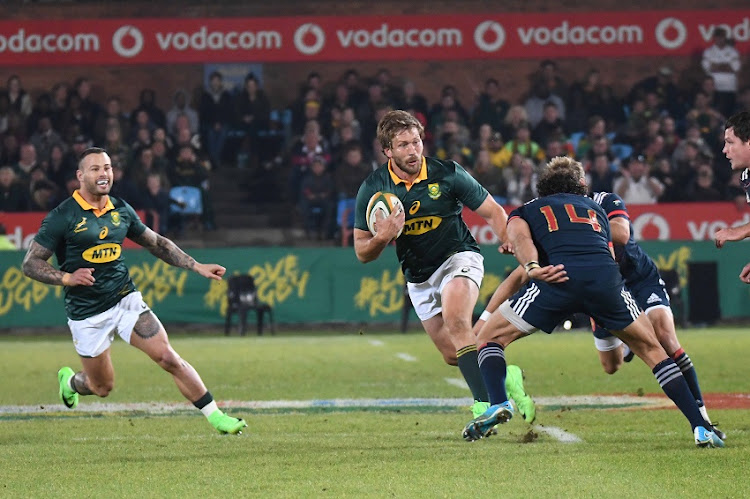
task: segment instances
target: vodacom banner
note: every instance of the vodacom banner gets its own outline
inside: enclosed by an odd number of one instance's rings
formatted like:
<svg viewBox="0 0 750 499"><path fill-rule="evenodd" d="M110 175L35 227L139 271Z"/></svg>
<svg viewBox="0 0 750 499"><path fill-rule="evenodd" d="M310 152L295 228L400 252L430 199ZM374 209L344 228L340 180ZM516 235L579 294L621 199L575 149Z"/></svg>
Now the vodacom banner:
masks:
<svg viewBox="0 0 750 499"><path fill-rule="evenodd" d="M712 240L715 232L726 227L750 223L750 211L738 211L734 203L724 202L715 203L676 203L649 205L628 205L628 211L636 240L658 240L665 241L674 240L697 241ZM464 208L463 217L471 232L480 244L497 244L498 240L485 220L472 211ZM509 214L513 207L505 207Z"/></svg>
<svg viewBox="0 0 750 499"><path fill-rule="evenodd" d="M690 55L710 45L712 30L719 25L726 28L741 52L747 52L750 45L750 14L749 10L611 12L526 14L522 13L476 15L295 17L92 19L0 22L0 65L189 63L247 61L340 61L425 59L509 58Z"/></svg>

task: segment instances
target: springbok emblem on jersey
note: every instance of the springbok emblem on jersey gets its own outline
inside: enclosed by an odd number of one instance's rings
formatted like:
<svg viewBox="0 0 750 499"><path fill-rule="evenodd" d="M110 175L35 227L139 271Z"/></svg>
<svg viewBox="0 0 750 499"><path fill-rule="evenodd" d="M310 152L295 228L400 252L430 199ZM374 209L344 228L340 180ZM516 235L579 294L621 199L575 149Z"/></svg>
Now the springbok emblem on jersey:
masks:
<svg viewBox="0 0 750 499"><path fill-rule="evenodd" d="M434 183L432 184L428 184L428 194L431 199L436 200L440 197L442 193L441 193L439 184L438 183Z"/></svg>
<svg viewBox="0 0 750 499"><path fill-rule="evenodd" d="M78 233L84 231L88 229L88 227L85 227L87 221L87 217L82 217L82 220L78 223L76 225L74 229L74 233Z"/></svg>

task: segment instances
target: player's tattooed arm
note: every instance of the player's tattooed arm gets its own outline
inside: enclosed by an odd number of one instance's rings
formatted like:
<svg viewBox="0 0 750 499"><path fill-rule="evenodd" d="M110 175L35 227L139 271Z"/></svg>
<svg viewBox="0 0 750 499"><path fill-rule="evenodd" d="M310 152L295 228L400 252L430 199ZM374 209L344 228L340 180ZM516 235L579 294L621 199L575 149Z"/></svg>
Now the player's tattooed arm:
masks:
<svg viewBox="0 0 750 499"><path fill-rule="evenodd" d="M171 240L148 228L139 236L132 238L135 242L142 246L155 256L160 259L173 266L193 270L197 262L182 250Z"/></svg>
<svg viewBox="0 0 750 499"><path fill-rule="evenodd" d="M47 284L58 285L64 285L63 279L68 273L55 269L47 260L52 256L53 252L34 241L33 240L23 260L22 267L23 273L30 278Z"/></svg>

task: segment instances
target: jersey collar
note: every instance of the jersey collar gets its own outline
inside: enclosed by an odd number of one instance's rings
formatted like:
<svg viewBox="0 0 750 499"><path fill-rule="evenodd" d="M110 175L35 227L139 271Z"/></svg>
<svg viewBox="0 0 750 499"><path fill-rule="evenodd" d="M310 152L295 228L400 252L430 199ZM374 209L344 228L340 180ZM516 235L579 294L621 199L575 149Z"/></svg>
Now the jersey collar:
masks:
<svg viewBox="0 0 750 499"><path fill-rule="evenodd" d="M407 191L409 191L414 184L418 183L423 180L427 180L427 170L426 159L423 155L422 163L419 175L415 178L413 182L408 181L402 179L396 175L393 171L391 167L391 159L388 160L388 170L391 178L393 182L397 185L401 183L405 184Z"/></svg>
<svg viewBox="0 0 750 499"><path fill-rule="evenodd" d="M80 194L78 190L75 190L72 196L79 205L85 210L89 210L93 211L94 215L98 217L102 216L109 211L114 209L114 205L108 195L107 198L107 202L104 208L100 209L96 208L87 202Z"/></svg>

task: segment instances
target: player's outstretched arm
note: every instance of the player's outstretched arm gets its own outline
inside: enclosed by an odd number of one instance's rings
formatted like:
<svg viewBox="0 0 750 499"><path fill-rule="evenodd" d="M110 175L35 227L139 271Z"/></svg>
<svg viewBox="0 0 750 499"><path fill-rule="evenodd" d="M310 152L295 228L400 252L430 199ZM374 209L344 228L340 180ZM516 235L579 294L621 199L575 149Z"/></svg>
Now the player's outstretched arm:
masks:
<svg viewBox="0 0 750 499"><path fill-rule="evenodd" d="M227 270L223 266L216 264L203 264L198 262L182 250L171 240L154 232L153 230L147 228L142 234L132 239L146 249L156 257L173 266L192 270L204 277L217 280L220 280Z"/></svg>
<svg viewBox="0 0 750 499"><path fill-rule="evenodd" d="M30 278L48 284L66 286L77 286L79 285L92 286L95 281L93 275L94 268L81 268L72 273L68 273L54 268L48 261L53 252L33 240L24 258L22 265L23 274Z"/></svg>
<svg viewBox="0 0 750 499"><path fill-rule="evenodd" d="M486 220L501 242L501 244L506 241L507 218L507 214L502 206L501 207L489 193L487 197L477 209L476 213Z"/></svg>
<svg viewBox="0 0 750 499"><path fill-rule="evenodd" d="M717 231L714 235L715 244L717 248L722 248L725 242L730 241L740 241L750 236L750 223L739 226L725 228Z"/></svg>

